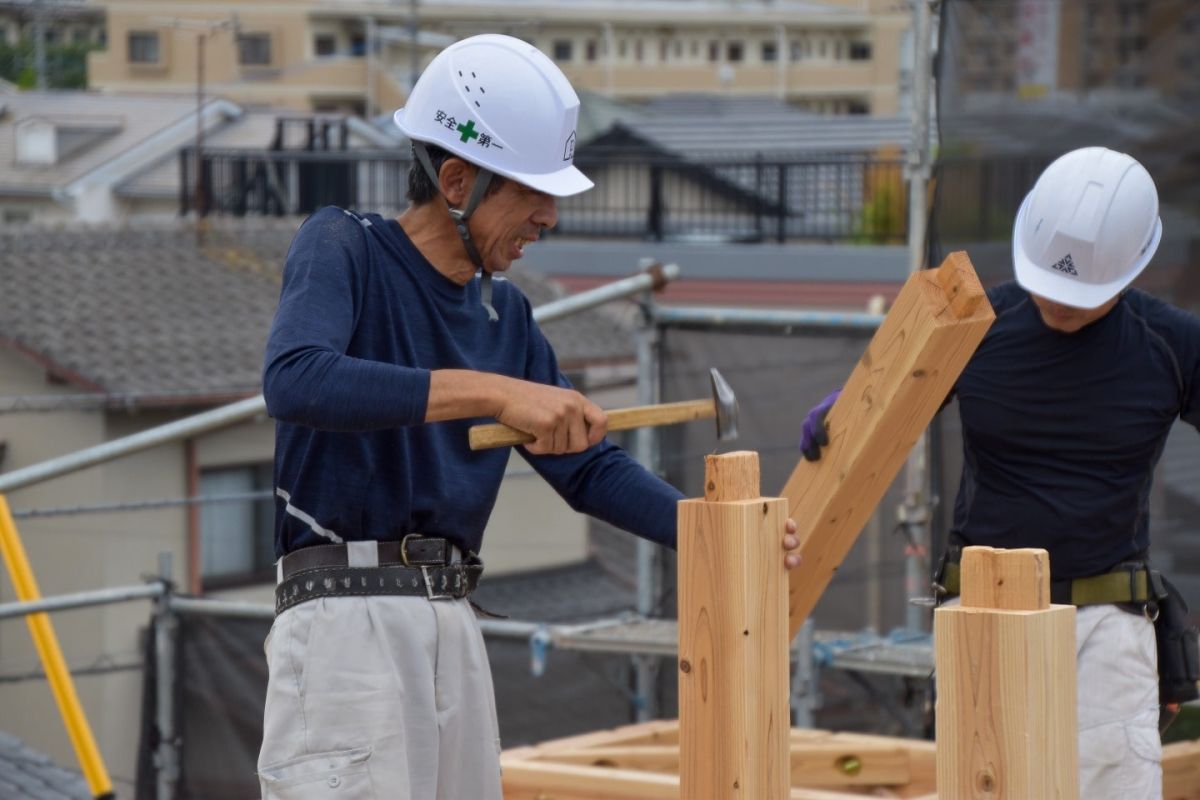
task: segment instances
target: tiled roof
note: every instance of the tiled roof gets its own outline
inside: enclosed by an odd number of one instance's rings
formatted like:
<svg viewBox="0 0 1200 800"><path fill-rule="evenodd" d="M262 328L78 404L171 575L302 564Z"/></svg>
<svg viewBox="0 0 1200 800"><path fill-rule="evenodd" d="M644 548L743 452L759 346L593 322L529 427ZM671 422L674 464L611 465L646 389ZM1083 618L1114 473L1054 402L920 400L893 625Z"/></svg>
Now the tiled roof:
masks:
<svg viewBox="0 0 1200 800"><path fill-rule="evenodd" d="M32 749L15 737L0 731L0 796L6 800L87 800L93 796L82 776L75 772L56 766L47 756Z"/></svg>
<svg viewBox="0 0 1200 800"><path fill-rule="evenodd" d="M0 274L5 278L0 296L0 343L44 362L48 370L83 388L146 404L217 401L258 392L265 338L277 303L282 262L298 221L257 219L215 223L198 249L188 224L142 225L135 229L77 227L61 230L28 227L0 233ZM591 362L630 359L634 347L627 327L615 313L601 309L581 313L544 326L564 369ZM562 291L540 276L516 267L509 275L536 307Z"/></svg>
<svg viewBox="0 0 1200 800"><path fill-rule="evenodd" d="M4 111L0 118L0 190L49 191L54 188L61 188L127 153L156 134L194 115L196 99L178 95L145 95L116 98L87 92L46 91L9 94L4 97ZM16 163L16 131L20 122L42 119L82 128L96 128L99 132L88 145L50 165Z"/></svg>

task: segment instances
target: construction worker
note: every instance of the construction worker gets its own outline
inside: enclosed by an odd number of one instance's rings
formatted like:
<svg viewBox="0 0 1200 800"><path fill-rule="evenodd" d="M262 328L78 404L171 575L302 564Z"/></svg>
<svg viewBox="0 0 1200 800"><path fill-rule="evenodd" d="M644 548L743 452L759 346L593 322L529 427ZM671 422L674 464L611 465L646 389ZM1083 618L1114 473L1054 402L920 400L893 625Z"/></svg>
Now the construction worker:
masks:
<svg viewBox="0 0 1200 800"><path fill-rule="evenodd" d="M1077 604L1080 796L1089 800L1158 800L1162 793L1158 658L1154 617L1173 603L1148 565L1148 505L1153 472L1175 419L1200 425L1200 319L1129 285L1152 259L1162 234L1156 188L1146 169L1129 155L1091 146L1062 155L1043 172L1015 216L1012 247L1015 280L987 291L997 319L954 386L961 414L964 462L946 560L936 583L950 596L958 594L958 561L963 545L1046 549L1050 556L1053 602ZM811 410L803 426L801 449L814 461L827 441L823 420L837 393ZM1177 649L1168 655L1171 671L1177 668Z"/></svg>
<svg viewBox="0 0 1200 800"><path fill-rule="evenodd" d="M556 222L556 198L580 193L593 185L573 164L579 99L559 69L536 48L513 37L483 34L449 46L426 68L394 122L411 140L415 157L408 183L409 207L396 220L328 208L314 214L299 230L287 256L281 296L265 353L264 394L276 421L277 615L265 645L270 672L258 769L263 797L284 800L331 797L424 800L500 800L499 736L487 654L469 597L483 567L477 555L509 456L507 449L470 451L468 426L492 418L534 435L521 454L573 507L666 546L674 546L678 492L605 439L606 413L569 386L522 293L510 281L492 280ZM799 560L790 519L781 534L781 557L790 568Z"/></svg>

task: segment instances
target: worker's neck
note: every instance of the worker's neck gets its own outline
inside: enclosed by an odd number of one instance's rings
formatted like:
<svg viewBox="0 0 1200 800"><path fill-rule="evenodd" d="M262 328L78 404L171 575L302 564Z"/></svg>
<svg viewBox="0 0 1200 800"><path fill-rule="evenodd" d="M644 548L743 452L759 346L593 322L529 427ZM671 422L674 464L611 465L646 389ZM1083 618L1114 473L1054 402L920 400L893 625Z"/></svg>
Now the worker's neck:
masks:
<svg viewBox="0 0 1200 800"><path fill-rule="evenodd" d="M412 243L437 271L453 282L463 286L473 278L477 270L467 252L444 203L439 198L430 202L410 207L400 214L397 220Z"/></svg>

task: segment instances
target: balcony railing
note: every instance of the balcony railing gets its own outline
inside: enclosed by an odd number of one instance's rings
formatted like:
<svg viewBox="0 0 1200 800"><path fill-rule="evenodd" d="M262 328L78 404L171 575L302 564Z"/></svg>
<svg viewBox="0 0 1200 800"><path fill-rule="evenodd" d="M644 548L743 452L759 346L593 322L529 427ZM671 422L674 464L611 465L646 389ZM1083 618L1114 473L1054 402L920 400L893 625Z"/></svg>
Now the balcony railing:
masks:
<svg viewBox="0 0 1200 800"><path fill-rule="evenodd" d="M655 240L720 241L817 241L874 244L904 242L907 230L907 200L903 161L860 154L674 157L593 150L578 155L575 163L597 183L594 190L559 201L557 235ZM204 151L204 192L197 198L193 153L185 150L180 155L180 213L235 215L303 215L328 204L389 214L403 209L410 161L406 153L381 151ZM936 181L954 212L945 218L946 232L987 239L1004 233L1037 165L1023 158L998 161L947 161L940 164Z"/></svg>

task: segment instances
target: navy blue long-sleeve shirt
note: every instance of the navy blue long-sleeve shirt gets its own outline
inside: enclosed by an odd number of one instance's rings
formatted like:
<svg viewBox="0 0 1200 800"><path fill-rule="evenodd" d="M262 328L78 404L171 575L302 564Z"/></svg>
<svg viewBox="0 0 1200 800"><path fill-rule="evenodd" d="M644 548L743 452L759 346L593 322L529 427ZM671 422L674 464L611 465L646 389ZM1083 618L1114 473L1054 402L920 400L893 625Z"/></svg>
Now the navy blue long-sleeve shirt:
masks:
<svg viewBox="0 0 1200 800"><path fill-rule="evenodd" d="M410 532L445 537L464 549L477 552L508 461L508 448L472 452L468 444L468 427L492 419L470 419L424 424L432 369L469 369L568 387L521 291L504 279L495 280L493 303L501 319L491 324L480 301L478 278L461 287L441 274L420 254L396 221L327 207L313 215L298 231L287 256L280 302L268 339L263 387L269 413L277 420L275 467L277 556L314 544L356 540L398 540ZM539 457L520 449L527 461L572 507L659 543L675 546L677 489L655 477L607 440L579 454Z"/></svg>
<svg viewBox="0 0 1200 800"><path fill-rule="evenodd" d="M1070 335L1046 327L1028 293L1013 282L988 291L997 318L956 384L963 430L964 466L951 531L971 544L1010 548L1035 547L1048 549L1053 578L1066 579L1099 574L1149 548L1149 498L1153 471L1175 419L1200 425L1200 319L1139 290L1128 290L1108 315Z"/></svg>

